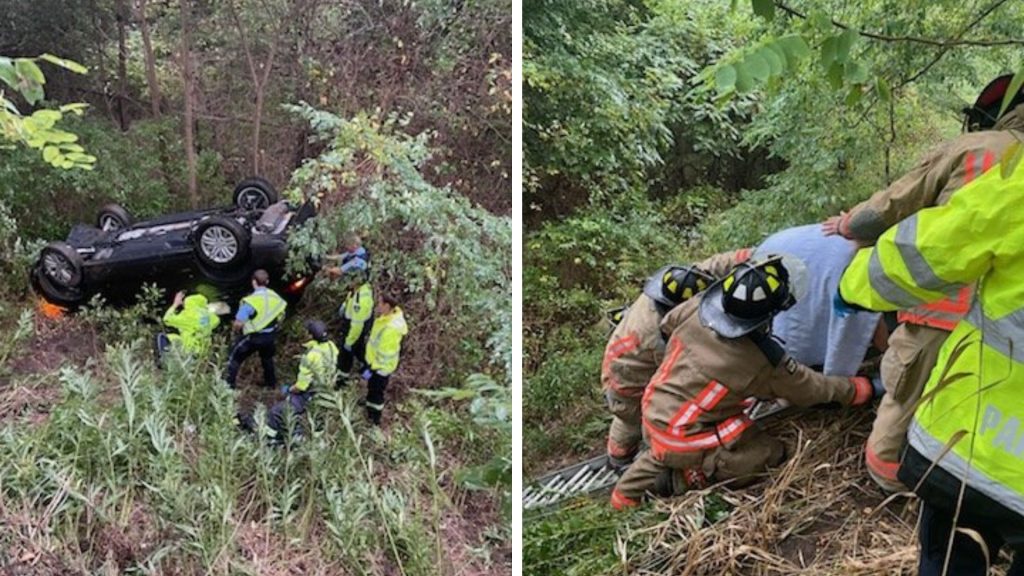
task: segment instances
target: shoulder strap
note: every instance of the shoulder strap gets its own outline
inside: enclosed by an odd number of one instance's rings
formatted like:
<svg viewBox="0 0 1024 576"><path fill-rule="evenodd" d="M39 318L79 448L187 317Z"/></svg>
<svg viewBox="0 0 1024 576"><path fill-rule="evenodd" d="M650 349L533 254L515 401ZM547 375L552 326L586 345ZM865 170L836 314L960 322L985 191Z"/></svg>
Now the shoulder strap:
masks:
<svg viewBox="0 0 1024 576"><path fill-rule="evenodd" d="M787 354L781 344L768 333L757 330L749 335L749 337L767 358L772 366L776 367L780 365Z"/></svg>

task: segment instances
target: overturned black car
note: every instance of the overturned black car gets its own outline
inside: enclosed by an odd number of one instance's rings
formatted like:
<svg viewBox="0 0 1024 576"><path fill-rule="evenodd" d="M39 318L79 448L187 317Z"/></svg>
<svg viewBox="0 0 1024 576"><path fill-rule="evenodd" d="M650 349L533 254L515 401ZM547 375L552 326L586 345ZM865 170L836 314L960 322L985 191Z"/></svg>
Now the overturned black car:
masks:
<svg viewBox="0 0 1024 576"><path fill-rule="evenodd" d="M233 204L229 207L172 214L136 223L128 211L116 204L105 205L98 213L96 226L75 225L65 242L52 242L45 246L31 272L31 282L36 291L49 302L64 307L74 307L87 302L95 295L101 295L108 303L123 304L132 302L145 284L153 284L170 294L178 290L200 291L212 299L237 300L251 289L250 278L253 271L262 267L270 273L273 288L291 301L298 300L310 278L285 276L288 234L314 216L316 211L312 201L296 207L280 199L273 185L261 178L251 178L238 183L233 194Z"/></svg>

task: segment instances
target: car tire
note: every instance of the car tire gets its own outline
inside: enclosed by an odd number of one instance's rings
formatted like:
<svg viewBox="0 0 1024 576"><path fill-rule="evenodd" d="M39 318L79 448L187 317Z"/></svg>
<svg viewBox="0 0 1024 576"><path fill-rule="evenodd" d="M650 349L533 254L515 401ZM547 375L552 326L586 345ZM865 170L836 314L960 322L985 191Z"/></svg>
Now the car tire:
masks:
<svg viewBox="0 0 1024 576"><path fill-rule="evenodd" d="M239 209L248 211L255 210L262 210L279 201L279 194L270 182L260 177L253 177L241 181L235 188L233 194L233 203Z"/></svg>
<svg viewBox="0 0 1024 576"><path fill-rule="evenodd" d="M126 229L132 226L134 219L128 210L116 203L112 203L104 206L99 210L97 217L97 227L106 232L111 231L118 231Z"/></svg>
<svg viewBox="0 0 1024 576"><path fill-rule="evenodd" d="M251 237L249 232L244 226L234 219L223 216L214 216L200 221L194 231L192 237L195 254L201 264L212 269L223 270L234 268L244 261L248 255Z"/></svg>
<svg viewBox="0 0 1024 576"><path fill-rule="evenodd" d="M84 261L75 249L65 242L51 242L42 249L38 263L38 269L42 279L46 280L52 285L61 289L72 290L77 289L82 282Z"/></svg>

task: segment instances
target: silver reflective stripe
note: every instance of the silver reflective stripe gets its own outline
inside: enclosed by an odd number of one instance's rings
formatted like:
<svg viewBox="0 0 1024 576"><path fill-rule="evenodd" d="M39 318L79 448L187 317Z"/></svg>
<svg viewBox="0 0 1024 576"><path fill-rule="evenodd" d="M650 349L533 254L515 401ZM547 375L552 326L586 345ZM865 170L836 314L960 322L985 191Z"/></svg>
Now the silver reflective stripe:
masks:
<svg viewBox="0 0 1024 576"><path fill-rule="evenodd" d="M879 259L877 246L871 253L869 261L869 278L872 289L889 302L901 308L910 308L925 302L905 290L888 277Z"/></svg>
<svg viewBox="0 0 1024 576"><path fill-rule="evenodd" d="M914 281L919 287L952 295L956 293L963 285L958 283L953 283L943 280L937 276L916 245L917 227L917 213L898 223L895 238L895 244L902 258Z"/></svg>
<svg viewBox="0 0 1024 576"><path fill-rule="evenodd" d="M925 457L934 462L938 459L938 465L976 490L1024 517L1024 495L1009 488L1003 484L992 479L974 467L957 454L950 450L939 460L940 456L945 448L945 443L933 437L919 424L916 419L912 422L908 432L908 437L910 445Z"/></svg>
<svg viewBox="0 0 1024 576"><path fill-rule="evenodd" d="M975 298L973 303L964 320L980 331L982 336L982 343L1017 362L1024 363L1024 308L1018 310L999 319L993 319L984 314L980 300Z"/></svg>

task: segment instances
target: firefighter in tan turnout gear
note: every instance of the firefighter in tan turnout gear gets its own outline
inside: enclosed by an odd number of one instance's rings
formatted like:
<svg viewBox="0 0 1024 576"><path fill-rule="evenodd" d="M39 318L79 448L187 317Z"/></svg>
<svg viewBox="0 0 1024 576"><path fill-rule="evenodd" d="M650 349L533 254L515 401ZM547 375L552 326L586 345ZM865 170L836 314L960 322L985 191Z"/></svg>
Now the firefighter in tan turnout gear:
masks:
<svg viewBox="0 0 1024 576"><path fill-rule="evenodd" d="M837 233L864 246L871 246L884 231L923 209L946 204L956 191L999 163L1001 157L1010 145L1024 138L1024 97L1018 92L1002 117L997 116L1011 78L1007 75L995 79L983 90L972 108L965 110L967 133L943 144L926 156L920 164L890 186L840 216L831 218L824 225L825 234ZM900 326L891 335L888 349L882 359L881 376L886 392L879 405L872 431L865 446L865 459L869 475L884 489L890 491L906 490L896 477L899 456L915 406L948 335L969 309L973 285L961 287L943 300L910 308L899 313Z"/></svg>
<svg viewBox="0 0 1024 576"><path fill-rule="evenodd" d="M643 293L626 309L611 336L606 348L602 364L601 381L607 405L613 417L608 436L607 449L610 462L617 467L627 466L639 450L642 438L640 412L640 399L647 384L662 360L666 343L658 325L669 310L705 289L735 265L747 259L750 251L745 249L716 255L693 266L665 266L646 281Z"/></svg>
<svg viewBox="0 0 1024 576"><path fill-rule="evenodd" d="M768 256L759 262L743 262L708 290L673 309L664 319L660 330L669 335L664 359L642 397L642 423L650 448L641 452L617 483L610 500L615 509L636 505L647 493L666 497L716 481L747 478L783 461L785 452L782 442L763 433L743 412L749 398L782 398L799 407L831 402L852 406L867 403L874 395L872 383L865 377L826 377L794 361L770 335L772 316L792 306L797 299L790 286L790 267L796 277L807 274L798 261L784 263L780 256Z"/></svg>

